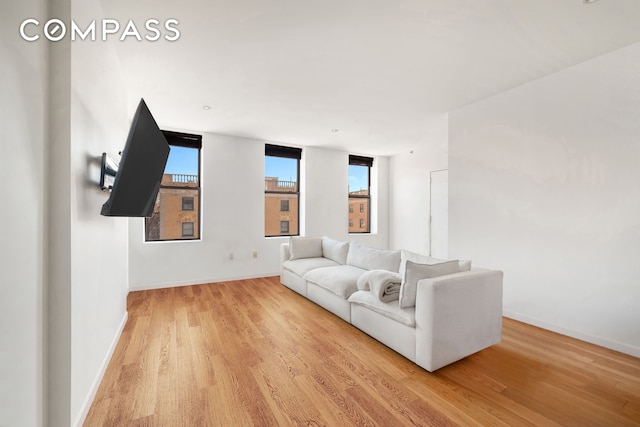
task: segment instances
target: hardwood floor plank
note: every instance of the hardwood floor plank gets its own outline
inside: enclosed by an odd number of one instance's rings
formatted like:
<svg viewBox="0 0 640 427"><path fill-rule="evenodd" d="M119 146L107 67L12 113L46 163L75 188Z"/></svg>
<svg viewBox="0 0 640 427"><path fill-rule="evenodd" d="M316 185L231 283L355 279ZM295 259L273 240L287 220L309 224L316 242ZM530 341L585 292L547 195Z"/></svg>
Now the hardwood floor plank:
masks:
<svg viewBox="0 0 640 427"><path fill-rule="evenodd" d="M404 418L405 413L400 413L379 397L379 396L369 394L360 386L356 385L347 389L346 392L349 397L359 408L361 412L366 414L374 421L375 425L400 425L407 424L408 419Z"/></svg>
<svg viewBox="0 0 640 427"><path fill-rule="evenodd" d="M510 425L497 417L483 405L482 396L471 392L465 388L459 388L455 382L445 381L436 374L428 377L412 377L402 381L417 394L422 397L429 395L429 402L437 409L449 415L455 412L460 424L465 425L470 425L474 424L481 425L507 426Z"/></svg>
<svg viewBox="0 0 640 427"><path fill-rule="evenodd" d="M640 420L640 405L633 402L627 402L623 407L623 411L624 415L631 419Z"/></svg>
<svg viewBox="0 0 640 427"><path fill-rule="evenodd" d="M480 372L472 366L468 368L462 361L458 364L463 366L459 369L452 369L442 374L447 378L458 383L461 387L465 387L484 397L488 402L487 410L491 412L500 411L495 413L495 416L506 421L513 426L517 425L526 426L560 426L560 424L554 422L540 413L534 411L524 405L518 403L502 393L507 389L503 384L497 386L493 380Z"/></svg>
<svg viewBox="0 0 640 427"><path fill-rule="evenodd" d="M323 425L326 421L316 407L313 396L301 385L298 376L291 376L289 370L281 364L279 360L268 359L253 371L263 394L271 398L266 400L277 419L277 425Z"/></svg>
<svg viewBox="0 0 640 427"><path fill-rule="evenodd" d="M361 410L345 392L345 389L321 366L313 366L311 376L315 382L314 386L322 398L326 399L333 403L334 409L337 413L345 418L341 421L341 425L373 426L377 425L368 415Z"/></svg>
<svg viewBox="0 0 640 427"><path fill-rule="evenodd" d="M434 372L429 373L327 311L279 284L278 277L134 292L128 295L129 317L84 425L89 426L390 426L482 426L486 425L503 426L640 426L640 359L504 318L502 343Z"/></svg>
<svg viewBox="0 0 640 427"><path fill-rule="evenodd" d="M215 356L216 365L218 374L218 380L215 386L206 388L204 395L207 403L206 405L208 421L205 425L224 426L245 426L252 425L251 418L249 412L245 410L245 402L242 395L238 393L238 382L233 372L222 356Z"/></svg>

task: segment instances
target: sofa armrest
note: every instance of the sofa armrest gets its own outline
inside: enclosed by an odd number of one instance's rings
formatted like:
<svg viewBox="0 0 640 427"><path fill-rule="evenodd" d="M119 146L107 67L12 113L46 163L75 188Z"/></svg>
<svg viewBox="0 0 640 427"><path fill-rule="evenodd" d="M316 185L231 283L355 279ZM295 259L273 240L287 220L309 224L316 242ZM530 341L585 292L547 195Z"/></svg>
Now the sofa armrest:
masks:
<svg viewBox="0 0 640 427"><path fill-rule="evenodd" d="M416 363L431 372L497 343L501 341L502 329L502 293L503 271L478 268L470 271L433 278L420 280L417 285L416 314Z"/></svg>
<svg viewBox="0 0 640 427"><path fill-rule="evenodd" d="M290 254L289 243L282 243L280 247L280 270L281 282L283 281L282 277L283 273L283 264L285 261L290 259Z"/></svg>

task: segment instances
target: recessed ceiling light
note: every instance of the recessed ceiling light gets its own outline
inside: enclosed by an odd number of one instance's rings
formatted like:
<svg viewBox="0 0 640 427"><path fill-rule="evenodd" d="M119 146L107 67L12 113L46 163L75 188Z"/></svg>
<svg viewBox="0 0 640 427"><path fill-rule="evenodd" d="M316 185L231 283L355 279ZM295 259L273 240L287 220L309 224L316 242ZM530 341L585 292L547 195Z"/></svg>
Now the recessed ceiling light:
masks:
<svg viewBox="0 0 640 427"><path fill-rule="evenodd" d="M209 110L211 107L207 105L203 105L202 108L204 110Z"/></svg>
<svg viewBox="0 0 640 427"><path fill-rule="evenodd" d="M585 4L589 4L594 3L598 0L583 0L584 5Z"/></svg>
<svg viewBox="0 0 640 427"><path fill-rule="evenodd" d="M338 129L334 128L335 129L331 129L331 132L335 133L339 131Z"/></svg>

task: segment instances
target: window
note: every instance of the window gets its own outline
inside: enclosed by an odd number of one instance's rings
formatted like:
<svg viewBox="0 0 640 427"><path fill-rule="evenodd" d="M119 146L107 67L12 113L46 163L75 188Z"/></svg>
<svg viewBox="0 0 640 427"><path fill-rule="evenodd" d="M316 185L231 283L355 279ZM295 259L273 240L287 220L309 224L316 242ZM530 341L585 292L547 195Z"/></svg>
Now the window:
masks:
<svg viewBox="0 0 640 427"><path fill-rule="evenodd" d="M191 195L187 197L182 197L182 210L185 211L190 211L194 210L194 199Z"/></svg>
<svg viewBox="0 0 640 427"><path fill-rule="evenodd" d="M202 145L202 136L166 131L162 131L170 146L170 151L152 216L145 219L145 241L195 240L200 238L200 156Z"/></svg>
<svg viewBox="0 0 640 427"><path fill-rule="evenodd" d="M299 235L299 198L300 194L299 183L299 166L302 149L266 144L265 149L265 237Z"/></svg>
<svg viewBox="0 0 640 427"><path fill-rule="evenodd" d="M349 178L348 194L349 202L349 233L370 233L370 170L373 164L373 158L351 155L349 157L349 168L348 172ZM359 212L354 212L353 204L359 204ZM356 220L359 225L359 229L354 226Z"/></svg>
<svg viewBox="0 0 640 427"><path fill-rule="evenodd" d="M182 225L182 236L185 237L193 236L194 234L194 223L192 222L183 222Z"/></svg>

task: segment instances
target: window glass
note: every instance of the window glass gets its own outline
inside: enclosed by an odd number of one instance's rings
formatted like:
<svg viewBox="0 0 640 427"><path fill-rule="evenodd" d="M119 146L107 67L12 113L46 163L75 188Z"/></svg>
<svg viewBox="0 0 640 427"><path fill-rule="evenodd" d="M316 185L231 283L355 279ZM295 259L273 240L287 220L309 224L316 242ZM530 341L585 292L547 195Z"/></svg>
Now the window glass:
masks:
<svg viewBox="0 0 640 427"><path fill-rule="evenodd" d="M360 165L349 165L349 195L354 194L368 196L369 194L369 167Z"/></svg>
<svg viewBox="0 0 640 427"><path fill-rule="evenodd" d="M161 185L152 216L145 219L145 241L185 240L200 239L200 164L201 136L170 132L164 132L170 147L170 151Z"/></svg>
<svg viewBox="0 0 640 427"><path fill-rule="evenodd" d="M194 234L194 223L192 222L183 222L182 225L182 236L186 237L195 235Z"/></svg>
<svg viewBox="0 0 640 427"><path fill-rule="evenodd" d="M184 196L182 199L182 210L194 210L194 197L190 196Z"/></svg>
<svg viewBox="0 0 640 427"><path fill-rule="evenodd" d="M359 156L349 156L349 164L348 169L349 181L348 185L349 233L370 233L370 169L373 163L373 159Z"/></svg>
<svg viewBox="0 0 640 427"><path fill-rule="evenodd" d="M301 149L271 145L267 144L265 148L265 237L299 235L299 163L301 155Z"/></svg>

